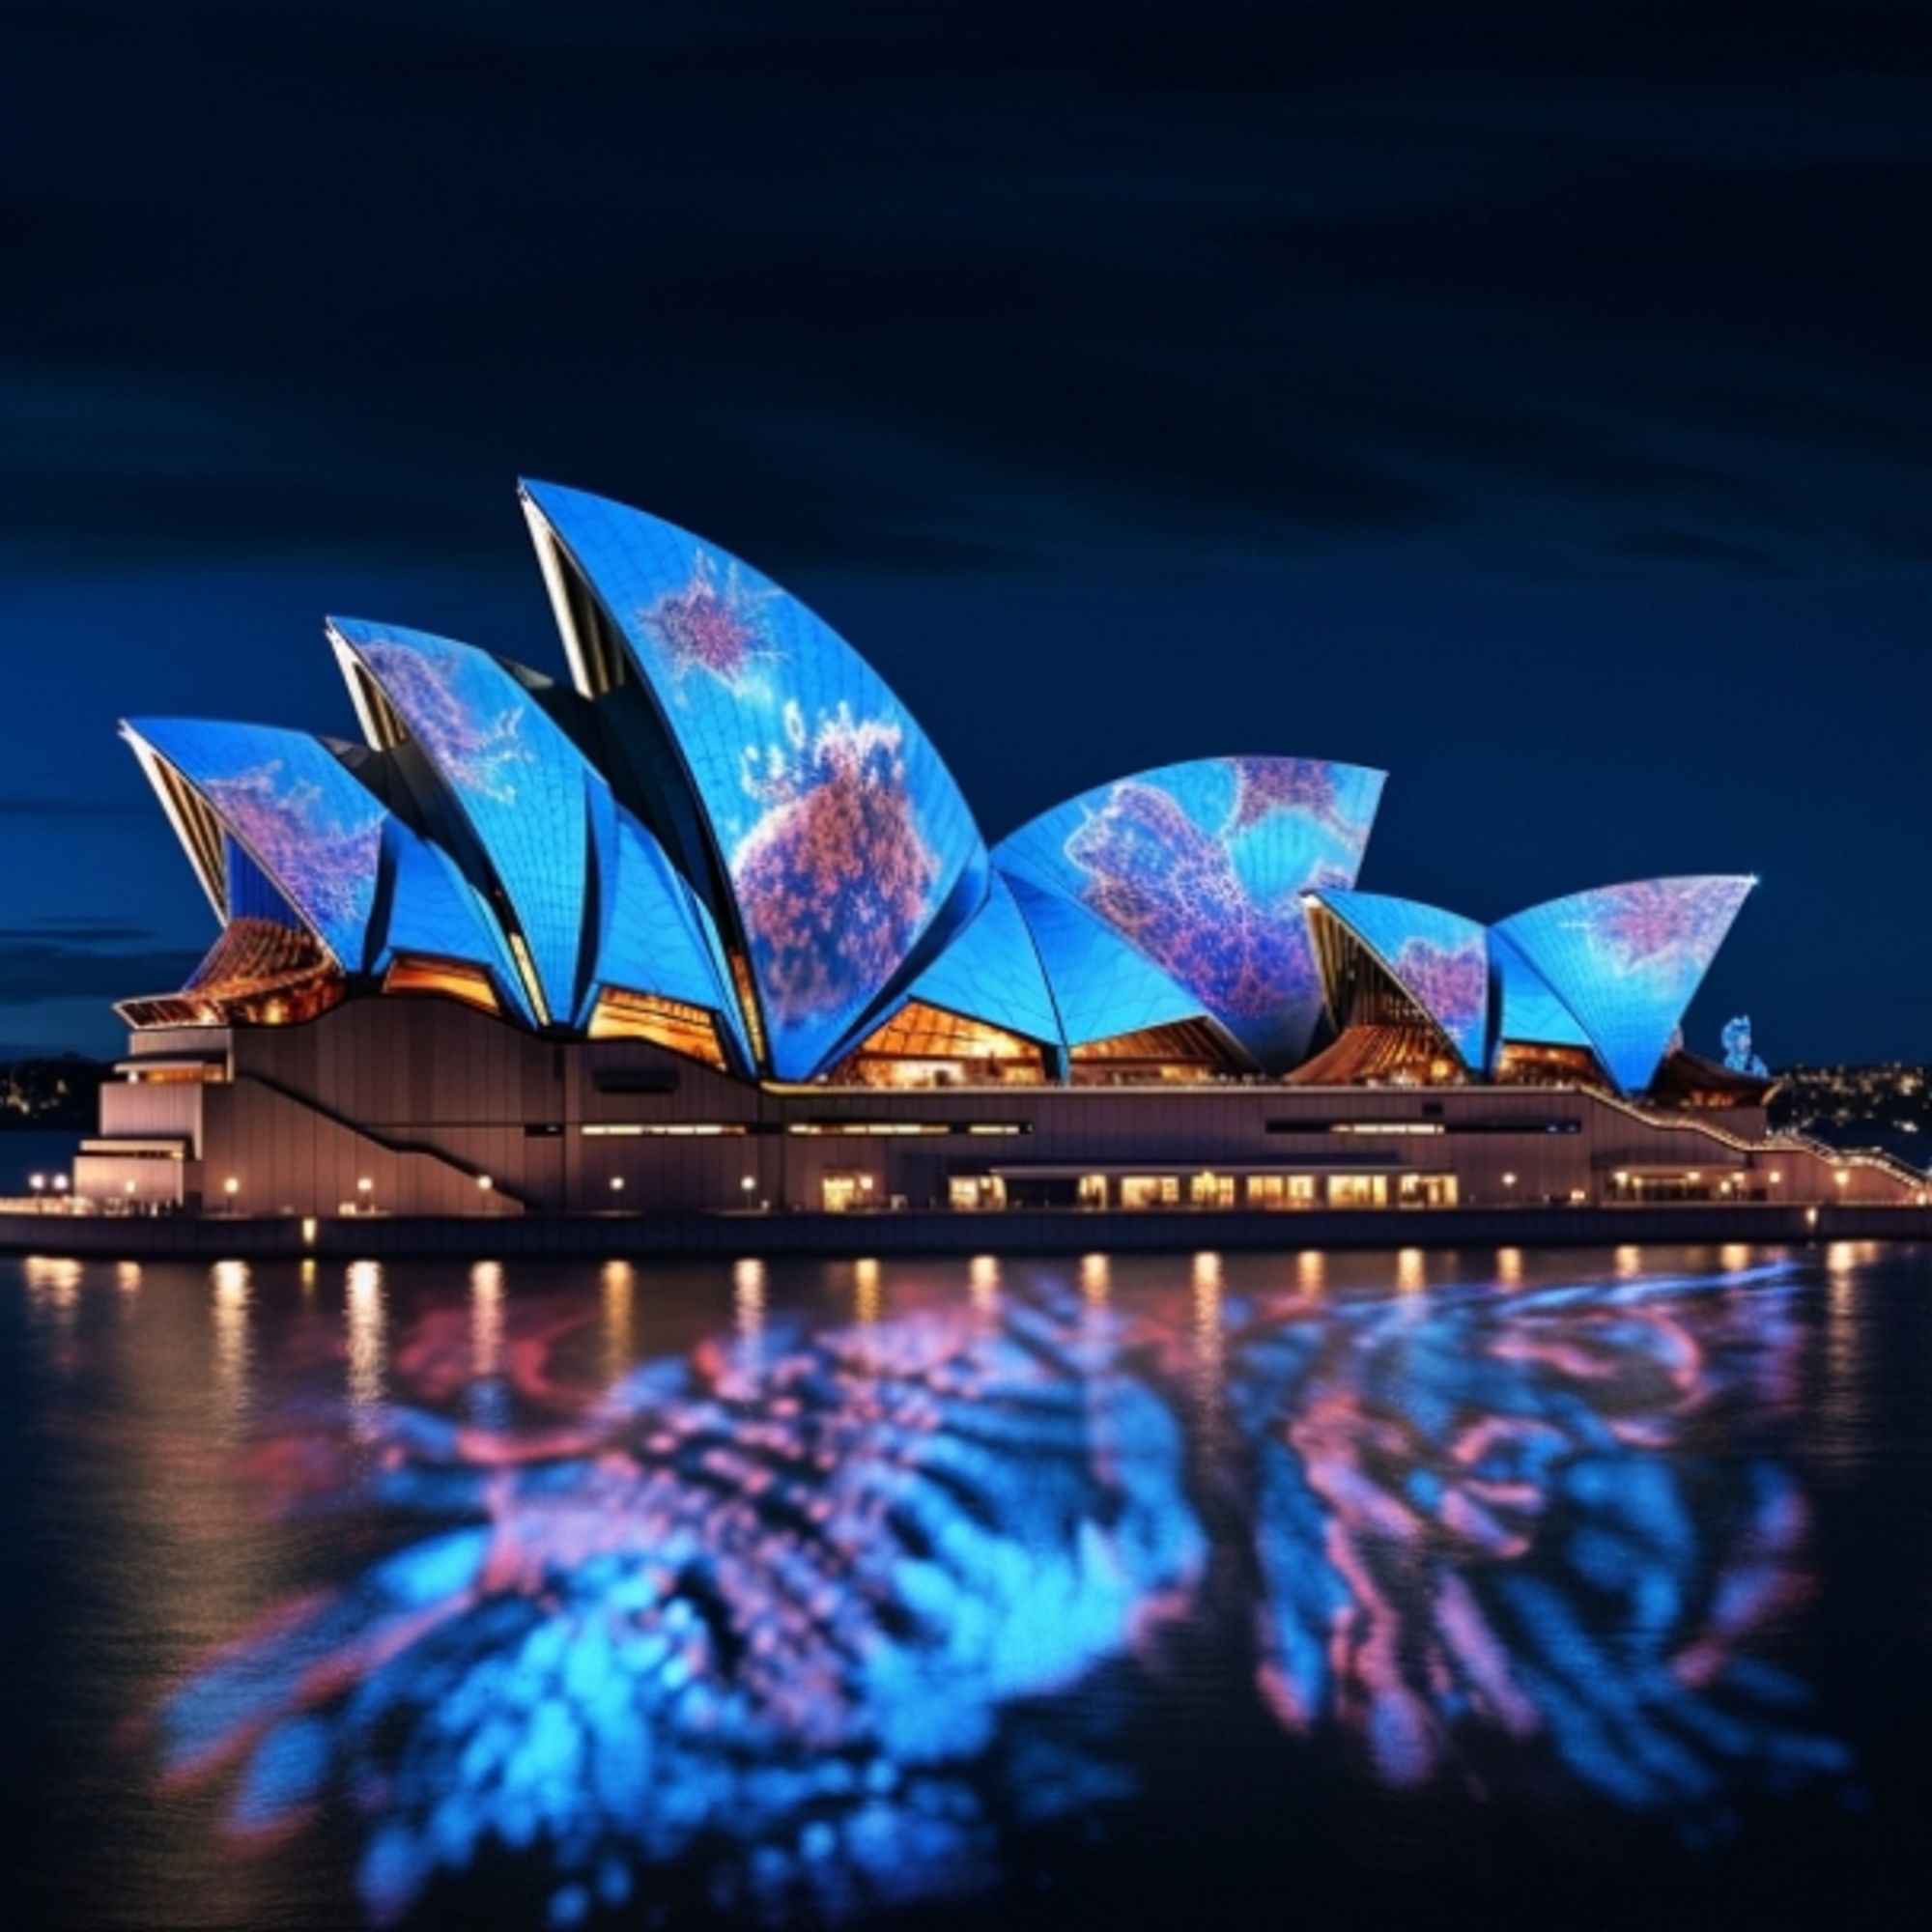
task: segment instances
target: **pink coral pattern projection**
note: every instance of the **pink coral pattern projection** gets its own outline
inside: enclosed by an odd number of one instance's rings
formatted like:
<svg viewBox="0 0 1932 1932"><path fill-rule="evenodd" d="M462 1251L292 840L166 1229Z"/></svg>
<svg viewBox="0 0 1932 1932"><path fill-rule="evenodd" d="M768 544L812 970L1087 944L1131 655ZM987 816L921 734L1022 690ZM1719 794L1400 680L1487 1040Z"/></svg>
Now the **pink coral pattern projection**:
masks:
<svg viewBox="0 0 1932 1932"><path fill-rule="evenodd" d="M674 685L693 672L704 673L738 695L754 682L760 662L774 657L762 609L779 593L748 584L734 562L721 567L706 551L695 551L691 575L682 586L665 592L639 611L639 622L660 646Z"/></svg>
<svg viewBox="0 0 1932 1932"><path fill-rule="evenodd" d="M362 1896L380 1922L517 1852L545 1876L554 1924L661 1897L667 1868L709 1867L712 1909L767 1922L835 1918L971 1888L1000 1871L1006 1833L1072 1808L1097 1833L1139 1776L1132 1747L1091 1726L1079 1688L1101 1669L1159 1736L1168 1634L1215 1632L1285 1732L1338 1743L1379 1781L1548 1794L1555 1774L1619 1807L1720 1831L1741 1798L1842 1776L1848 1754L1804 1721L1808 1690L1752 1653L1804 1597L1807 1509L1795 1478L1766 1446L1802 1399L1805 1283L1788 1263L1708 1274L1327 1295L1261 1278L1253 1293L1147 1286L1106 1303L1043 1275L972 1296L917 1280L867 1323L829 1327L766 1307L681 1357L611 1358L584 1316L538 1302L428 1310L397 1338L392 1400L335 1416L301 1386L256 1465L284 1506L386 1520L335 1587L294 1600L196 1674L160 1715L172 1776L225 1785L238 1839L269 1846L332 1799L363 1821Z"/></svg>
<svg viewBox="0 0 1932 1932"><path fill-rule="evenodd" d="M410 646L371 637L356 645L378 681L388 691L429 757L445 778L462 790L506 806L515 803L517 767L535 765L538 754L523 740L522 725L527 700L492 707L476 700L485 696L464 651L425 639Z"/></svg>
<svg viewBox="0 0 1932 1932"><path fill-rule="evenodd" d="M274 759L227 777L202 779L199 786L216 811L226 819L261 865L315 924L345 966L357 971L362 931L367 922L382 844L383 808L371 795L365 809L347 814L312 781L288 781L282 760Z"/></svg>
<svg viewBox="0 0 1932 1932"><path fill-rule="evenodd" d="M1473 1037L1478 1064L1487 1011L1489 972L1486 948L1480 936L1454 948L1442 948L1422 937L1412 937L1405 942L1391 964L1398 980L1449 1034L1461 1052Z"/></svg>
<svg viewBox="0 0 1932 1932"><path fill-rule="evenodd" d="M1236 781L1236 801L1228 829L1233 835L1261 824L1275 810L1302 814L1321 826L1359 857L1369 840L1369 823L1347 810L1334 767L1326 761L1290 758L1231 758Z"/></svg>
<svg viewBox="0 0 1932 1932"><path fill-rule="evenodd" d="M1666 879L1635 882L1601 891L1592 909L1592 935L1625 972L1668 968L1700 975L1721 944L1747 888L1745 882L1721 876L1685 880Z"/></svg>
<svg viewBox="0 0 1932 1932"><path fill-rule="evenodd" d="M1078 1809L1120 1784L1028 1713L1100 1667L1144 1650L1197 1588L1206 1545L1181 1494L1178 1423L1127 1359L1106 1360L1107 1323L1013 1308L1001 1318L954 1301L861 1328L803 1334L790 1321L637 1367L607 1390L580 1386L565 1367L583 1325L534 1312L493 1344L498 1374L473 1384L474 1330L458 1310L433 1316L396 1350L396 1373L412 1398L370 1417L362 1444L324 1430L276 1444L264 1464L290 1485L289 1505L337 1506L365 1486L416 1535L342 1590L298 1602L218 1658L163 1714L174 1777L229 1783L237 1837L270 1844L335 1784L366 1816L360 1892L379 1923L402 1918L431 1886L510 1848L548 1863L553 1925L662 1897L653 1869L697 1860L710 1866L711 1909L740 1922L821 1921L984 1884L1008 1822Z"/></svg>
<svg viewBox="0 0 1932 1932"><path fill-rule="evenodd" d="M995 863L1037 889L1077 901L1161 970L1265 1070L1287 1070L1305 1057L1321 1007L1321 985L1301 899L1310 890L1351 887L1369 838L1383 780L1379 772L1333 762L1255 756L1199 760L1144 772L1083 794L1038 816L997 847Z"/></svg>
<svg viewBox="0 0 1932 1932"><path fill-rule="evenodd" d="M907 780L901 726L857 719L842 705L810 728L796 704L784 709L785 745L747 753L744 785L762 810L731 856L730 869L757 976L773 1018L785 1026L845 1010L878 991L897 967L924 923L940 864L923 837Z"/></svg>
<svg viewBox="0 0 1932 1932"><path fill-rule="evenodd" d="M1065 853L1089 876L1082 896L1091 907L1220 1016L1257 1021L1320 997L1319 974L1296 910L1293 919L1257 903L1239 874L1225 839L1201 830L1169 790L1133 779L1113 786L1101 807L1069 837ZM1350 883L1321 873L1309 884Z"/></svg>
<svg viewBox="0 0 1932 1932"><path fill-rule="evenodd" d="M1339 1719L1389 1782L1411 1785L1447 1772L1480 1787L1503 1761L1472 1749L1481 1732L1546 1748L1606 1798L1639 1807L1721 1805L1727 1776L1756 1751L1817 1775L1845 1769L1843 1749L1825 1738L1776 1732L1717 1706L1749 1691L1757 1667L1733 1668L1746 1645L1804 1598L1806 1509L1793 1477L1771 1462L1706 1458L1700 1444L1727 1439L1727 1411L1792 1412L1801 1391L1788 1269L1772 1265L1714 1293L1706 1281L1662 1279L1448 1300L1419 1320L1366 1317L1342 1353L1295 1349L1282 1327L1229 1349L1249 1370L1243 1400L1264 1439L1263 1510L1281 1526L1261 1547L1269 1583L1261 1688L1283 1721L1297 1730ZM1699 1543L1709 1521L1724 1525L1714 1546ZM1693 1515L1691 1487L1708 1492Z"/></svg>

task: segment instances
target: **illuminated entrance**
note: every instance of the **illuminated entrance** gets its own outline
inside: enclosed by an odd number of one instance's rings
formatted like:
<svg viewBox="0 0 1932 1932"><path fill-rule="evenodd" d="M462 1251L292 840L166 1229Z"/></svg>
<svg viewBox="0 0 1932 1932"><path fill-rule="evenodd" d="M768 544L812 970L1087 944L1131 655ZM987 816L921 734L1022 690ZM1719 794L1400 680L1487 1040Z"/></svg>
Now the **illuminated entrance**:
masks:
<svg viewBox="0 0 1932 1932"><path fill-rule="evenodd" d="M821 1206L825 1212L843 1212L871 1206L874 1181L869 1174L847 1170L829 1170L821 1177Z"/></svg>

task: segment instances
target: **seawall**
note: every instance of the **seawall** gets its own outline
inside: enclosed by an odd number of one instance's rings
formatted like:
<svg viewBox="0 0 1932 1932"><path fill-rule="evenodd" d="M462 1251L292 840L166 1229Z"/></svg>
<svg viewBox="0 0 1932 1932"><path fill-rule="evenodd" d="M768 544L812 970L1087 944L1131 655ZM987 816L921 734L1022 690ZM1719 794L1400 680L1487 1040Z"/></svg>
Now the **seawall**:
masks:
<svg viewBox="0 0 1932 1932"><path fill-rule="evenodd" d="M1223 1209L1120 1211L900 1211L830 1214L534 1215L490 1220L373 1215L304 1222L281 1216L81 1216L0 1213L0 1252L125 1259L499 1257L505 1255L720 1257L1072 1254L1218 1250L1592 1246L1698 1242L1799 1243L1845 1239L1915 1239L1932 1236L1932 1207L1686 1204L1667 1205L1248 1212Z"/></svg>

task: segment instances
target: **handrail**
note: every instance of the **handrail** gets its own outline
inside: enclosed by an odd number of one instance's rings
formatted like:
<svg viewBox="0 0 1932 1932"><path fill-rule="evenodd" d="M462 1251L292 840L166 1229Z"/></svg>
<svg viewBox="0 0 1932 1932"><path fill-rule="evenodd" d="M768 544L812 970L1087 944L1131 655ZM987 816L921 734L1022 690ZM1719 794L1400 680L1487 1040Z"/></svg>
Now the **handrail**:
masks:
<svg viewBox="0 0 1932 1932"><path fill-rule="evenodd" d="M484 1179L486 1171L440 1148L422 1142L396 1138L369 1125L360 1123L270 1075L251 1070L237 1073L233 1085L248 1081L309 1110L336 1126L395 1155L416 1155L435 1161L473 1181ZM490 1177L492 1190L526 1212L531 1205L517 1192Z"/></svg>
<svg viewBox="0 0 1932 1932"><path fill-rule="evenodd" d="M1735 1151L1757 1153L1790 1150L1810 1154L1835 1167L1859 1167L1874 1169L1904 1185L1922 1190L1932 1185L1932 1177L1881 1149L1838 1149L1797 1130L1780 1130L1755 1142L1712 1122L1688 1115L1644 1107L1620 1095L1603 1093L1597 1096L1606 1104L1647 1126L1692 1130Z"/></svg>

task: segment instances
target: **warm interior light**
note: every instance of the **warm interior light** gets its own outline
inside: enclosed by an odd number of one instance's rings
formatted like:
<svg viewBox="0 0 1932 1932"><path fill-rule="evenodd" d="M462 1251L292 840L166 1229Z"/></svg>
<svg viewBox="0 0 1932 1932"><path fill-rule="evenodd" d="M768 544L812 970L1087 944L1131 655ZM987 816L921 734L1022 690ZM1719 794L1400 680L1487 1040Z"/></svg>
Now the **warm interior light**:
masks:
<svg viewBox="0 0 1932 1932"><path fill-rule="evenodd" d="M608 987L600 996L586 1031L592 1039L639 1038L723 1071L726 1065L713 1015L707 1009L673 1000Z"/></svg>
<svg viewBox="0 0 1932 1932"><path fill-rule="evenodd" d="M439 994L488 1012L500 1013L502 1008L488 975L480 968L463 963L412 955L396 958L384 980L384 992Z"/></svg>
<svg viewBox="0 0 1932 1932"><path fill-rule="evenodd" d="M878 1087L916 1088L953 1085L1041 1085L1047 1072L1040 1047L1006 1030L912 1000L862 1042L829 1076L832 1083Z"/></svg>

